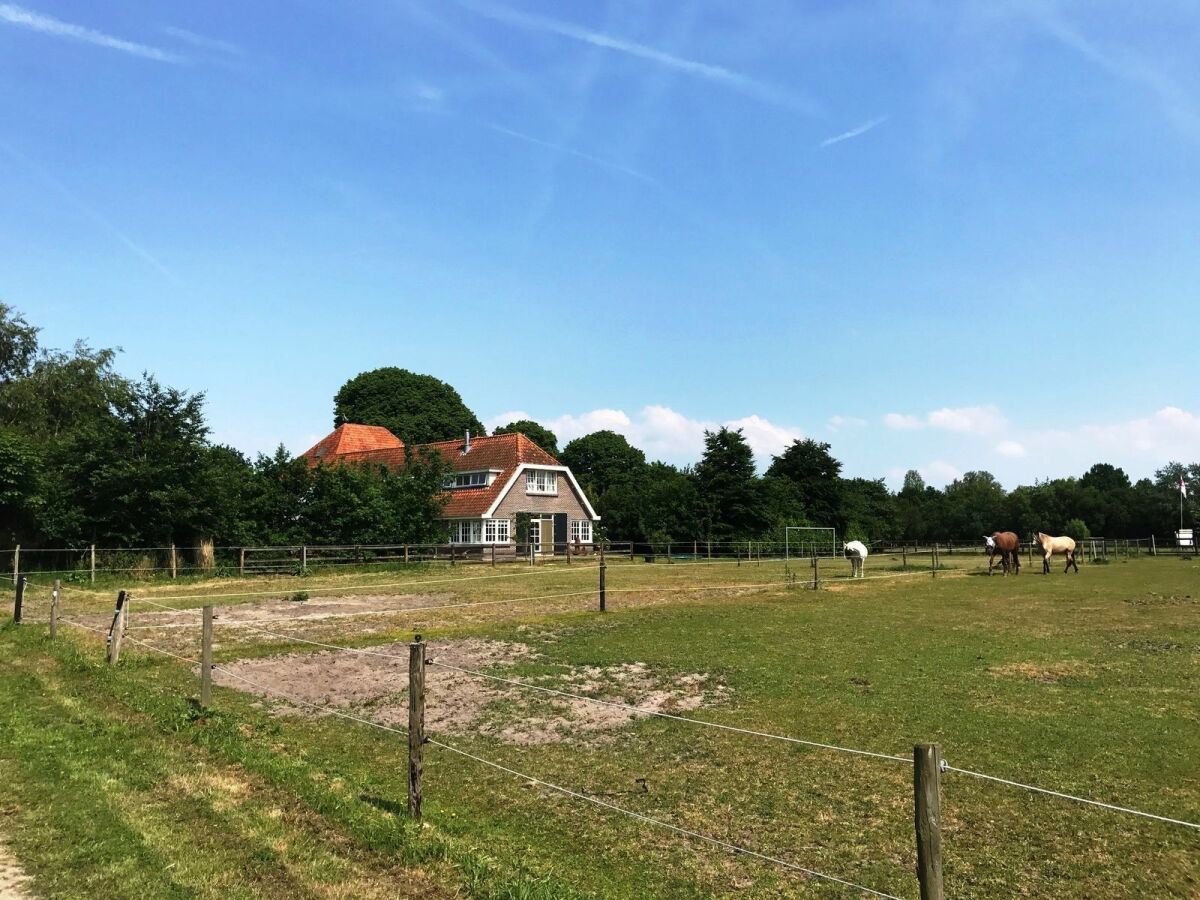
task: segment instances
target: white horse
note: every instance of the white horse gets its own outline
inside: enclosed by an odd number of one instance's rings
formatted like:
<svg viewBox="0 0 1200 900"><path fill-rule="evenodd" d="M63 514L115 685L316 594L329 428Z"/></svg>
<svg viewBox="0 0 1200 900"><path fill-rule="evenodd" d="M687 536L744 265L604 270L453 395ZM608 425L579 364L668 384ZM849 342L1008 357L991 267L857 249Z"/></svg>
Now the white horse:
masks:
<svg viewBox="0 0 1200 900"><path fill-rule="evenodd" d="M852 566L852 577L865 577L863 573L864 562L868 554L867 547L860 541L856 540L843 544L843 551L845 556L850 559Z"/></svg>
<svg viewBox="0 0 1200 900"><path fill-rule="evenodd" d="M1075 557L1076 542L1070 536L1063 536L1055 537L1038 532L1034 535L1034 541L1039 545L1043 553L1043 573L1048 574L1050 570L1050 561L1053 555L1064 555L1067 560L1064 574L1073 567L1077 574L1079 570Z"/></svg>

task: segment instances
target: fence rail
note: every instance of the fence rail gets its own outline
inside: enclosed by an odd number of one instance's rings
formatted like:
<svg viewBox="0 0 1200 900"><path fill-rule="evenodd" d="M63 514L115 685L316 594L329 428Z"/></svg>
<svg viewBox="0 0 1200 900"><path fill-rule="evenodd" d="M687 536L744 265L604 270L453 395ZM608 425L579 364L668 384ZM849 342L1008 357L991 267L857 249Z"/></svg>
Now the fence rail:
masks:
<svg viewBox="0 0 1200 900"><path fill-rule="evenodd" d="M65 576L68 580L95 583L97 576L120 575L139 580L203 576L306 574L314 570L359 567L398 567L432 563L456 565L538 564L557 560L569 564L595 556L602 549L611 558L652 563L723 560L746 562L829 557L827 553L789 547L785 541L763 540L720 541L696 539L680 541L616 541L535 543L530 541L498 544L424 543L182 547L173 545L150 547L13 547L0 550L0 577L11 578L22 573ZM1194 557L1200 554L1200 545L1189 547L1151 537L1139 538L1088 537L1076 544L1080 560L1088 561L1154 556ZM879 541L866 542L871 555L944 556L982 554L982 541ZM1022 542L1022 551L1032 559L1041 551L1031 542Z"/></svg>

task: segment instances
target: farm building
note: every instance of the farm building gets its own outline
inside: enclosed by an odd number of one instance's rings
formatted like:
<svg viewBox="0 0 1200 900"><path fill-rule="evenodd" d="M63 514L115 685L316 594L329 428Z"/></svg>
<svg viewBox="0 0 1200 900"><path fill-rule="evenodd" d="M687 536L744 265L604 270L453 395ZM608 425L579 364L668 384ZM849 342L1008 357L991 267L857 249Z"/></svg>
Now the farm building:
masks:
<svg viewBox="0 0 1200 900"><path fill-rule="evenodd" d="M598 517L571 471L522 433L472 437L468 431L462 439L412 446L413 452L437 451L453 470L444 483L448 496L444 512L449 541L455 544L515 548L517 544L532 544L534 554L591 551L593 527ZM302 455L313 465L324 463L369 463L400 467L405 464L405 444L384 427L344 423Z"/></svg>

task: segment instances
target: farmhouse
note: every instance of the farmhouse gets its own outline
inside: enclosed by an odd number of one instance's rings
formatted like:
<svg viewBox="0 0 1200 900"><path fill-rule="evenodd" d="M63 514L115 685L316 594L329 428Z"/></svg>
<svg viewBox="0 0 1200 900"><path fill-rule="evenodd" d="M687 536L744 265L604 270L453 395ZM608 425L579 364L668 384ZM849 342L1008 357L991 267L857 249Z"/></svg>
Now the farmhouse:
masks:
<svg viewBox="0 0 1200 900"><path fill-rule="evenodd" d="M443 484L448 495L444 513L450 543L462 545L497 546L513 549L532 545L532 552L541 555L568 552L589 552L593 541L593 525L599 518L570 470L526 436L518 433L475 438L468 431L462 439L411 446L416 454L424 450L438 452L452 470ZM302 455L313 465L324 463L370 463L398 467L405 465L405 444L384 427L344 423Z"/></svg>

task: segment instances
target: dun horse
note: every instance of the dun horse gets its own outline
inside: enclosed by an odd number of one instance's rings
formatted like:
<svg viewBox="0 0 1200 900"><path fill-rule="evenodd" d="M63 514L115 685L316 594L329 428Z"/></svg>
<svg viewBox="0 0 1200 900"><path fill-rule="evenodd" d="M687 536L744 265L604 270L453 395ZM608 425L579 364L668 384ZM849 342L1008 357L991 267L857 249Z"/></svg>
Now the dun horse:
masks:
<svg viewBox="0 0 1200 900"><path fill-rule="evenodd" d="M1050 571L1050 561L1052 556L1060 554L1065 556L1066 562L1065 573L1073 567L1077 574L1079 570L1075 557L1076 542L1068 536L1062 536L1056 537L1037 532L1034 538L1043 551L1043 573L1047 575Z"/></svg>
<svg viewBox="0 0 1200 900"><path fill-rule="evenodd" d="M988 575L992 574L994 558L998 552L1001 556L1002 567L1005 577L1009 573L1010 563L1014 570L1014 575L1019 575L1020 565L1020 541L1018 535L1012 532L995 532L990 536L984 536L985 542L985 547L989 557L989 564Z"/></svg>

